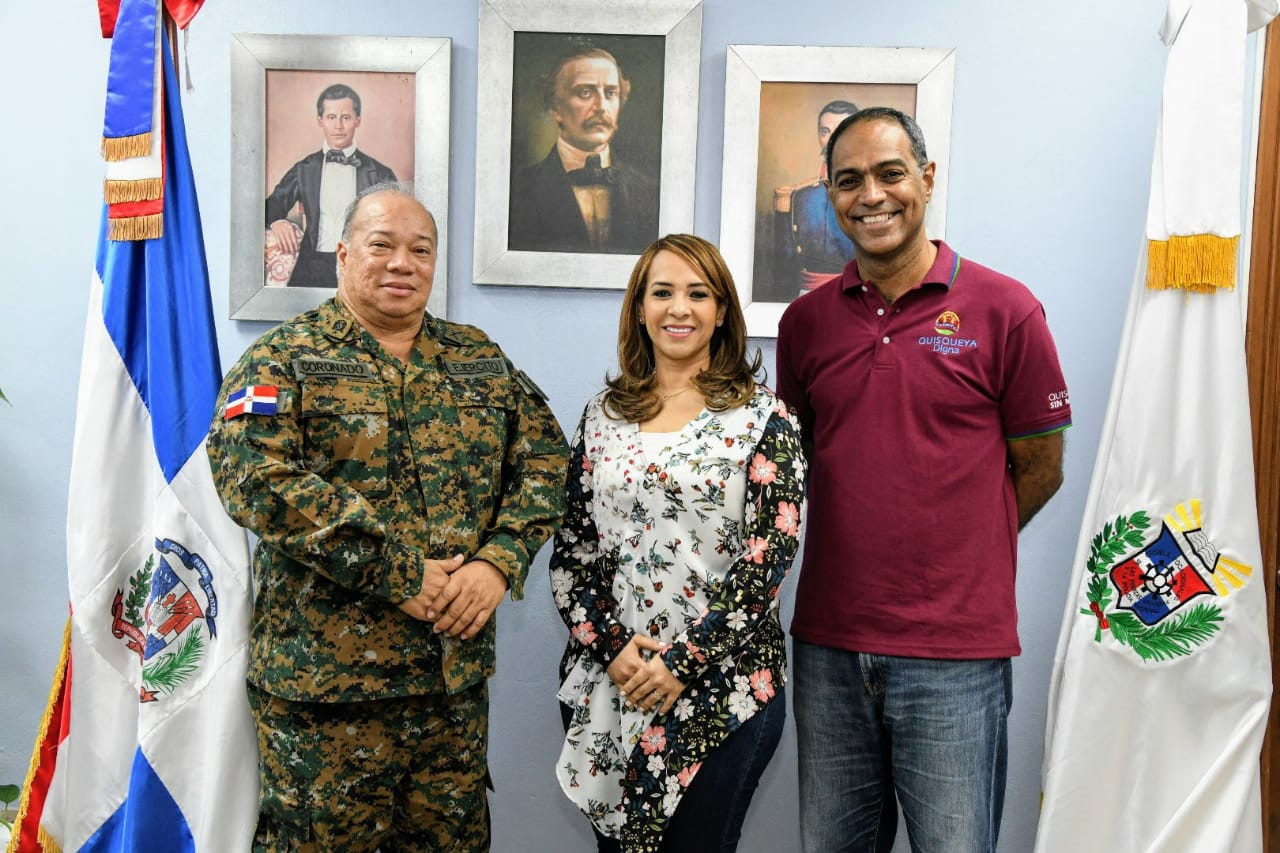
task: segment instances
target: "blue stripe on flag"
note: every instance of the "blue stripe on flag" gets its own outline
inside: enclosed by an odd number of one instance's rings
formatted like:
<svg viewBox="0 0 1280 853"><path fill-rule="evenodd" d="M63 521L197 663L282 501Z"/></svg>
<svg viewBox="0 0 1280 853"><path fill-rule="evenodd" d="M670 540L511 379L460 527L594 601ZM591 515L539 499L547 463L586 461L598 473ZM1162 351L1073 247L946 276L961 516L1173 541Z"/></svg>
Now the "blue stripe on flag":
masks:
<svg viewBox="0 0 1280 853"><path fill-rule="evenodd" d="M133 851L162 850L166 853L193 853L196 848L192 833L179 807L140 749L135 752L132 766L128 798L80 849L79 853L111 853L128 850Z"/></svg>
<svg viewBox="0 0 1280 853"><path fill-rule="evenodd" d="M179 88L166 36L163 45L166 147L162 238L144 241L111 241L106 238L107 216L104 210L96 267L103 286L103 322L150 414L157 461L170 482L207 433L221 380L221 370L215 337L209 282L196 190L189 158Z"/></svg>
<svg viewBox="0 0 1280 853"><path fill-rule="evenodd" d="M116 19L110 59L103 136L108 139L132 136L160 130L152 127L155 77L154 73L157 5L156 0L123 0ZM154 146L160 141L157 135L152 137Z"/></svg>

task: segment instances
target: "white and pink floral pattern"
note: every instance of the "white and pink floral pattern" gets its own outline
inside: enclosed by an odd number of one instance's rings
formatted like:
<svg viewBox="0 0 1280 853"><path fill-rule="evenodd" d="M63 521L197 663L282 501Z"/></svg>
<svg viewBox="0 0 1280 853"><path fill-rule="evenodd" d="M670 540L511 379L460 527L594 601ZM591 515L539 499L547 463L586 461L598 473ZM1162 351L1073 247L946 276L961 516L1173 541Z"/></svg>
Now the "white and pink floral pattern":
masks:
<svg viewBox="0 0 1280 853"><path fill-rule="evenodd" d="M558 698L573 711L556 771L563 789L605 835L621 838L627 851L657 851L665 825L707 754L774 697L785 681L784 639L778 620L778 591L796 555L804 500L804 464L797 423L773 393L761 386L748 405L723 412L703 411L677 434L641 433L636 424L608 419L600 395L588 403L575 437L568 480L568 514L555 543L550 569L553 599L570 632ZM605 669L637 631L663 642L663 662L687 687L669 714L646 713L625 704Z"/></svg>

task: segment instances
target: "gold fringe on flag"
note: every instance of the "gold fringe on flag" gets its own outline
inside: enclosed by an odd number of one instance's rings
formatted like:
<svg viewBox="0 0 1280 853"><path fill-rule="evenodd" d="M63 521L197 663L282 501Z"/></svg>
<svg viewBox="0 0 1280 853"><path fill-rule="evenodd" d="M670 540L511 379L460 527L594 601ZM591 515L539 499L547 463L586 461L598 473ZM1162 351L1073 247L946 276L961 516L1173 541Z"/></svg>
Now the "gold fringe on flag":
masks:
<svg viewBox="0 0 1280 853"><path fill-rule="evenodd" d="M152 132L146 132L141 134L112 138L104 137L102 143L102 157L108 161L120 161L149 155L152 147Z"/></svg>
<svg viewBox="0 0 1280 853"><path fill-rule="evenodd" d="M1148 253L1147 288L1155 290L1180 289L1198 292L1211 292L1220 288L1232 289L1235 285L1237 249L1240 236L1222 237L1210 233L1184 236L1172 236L1168 241L1148 240Z"/></svg>
<svg viewBox="0 0 1280 853"><path fill-rule="evenodd" d="M37 837L42 849L43 853L63 853L57 842L47 833L43 826L40 826Z"/></svg>
<svg viewBox="0 0 1280 853"><path fill-rule="evenodd" d="M137 217L124 217L109 220L109 226L108 239L115 241L130 241L156 239L163 235L162 214L154 214Z"/></svg>
<svg viewBox="0 0 1280 853"><path fill-rule="evenodd" d="M154 200L161 197L163 193L163 177L153 177L136 180L122 180L104 179L104 197L106 202L110 204L125 202L137 202Z"/></svg>
<svg viewBox="0 0 1280 853"><path fill-rule="evenodd" d="M29 804L32 782L41 767L42 747L48 738L50 726L54 723L52 715L60 693L66 689L65 677L70 655L71 620L69 616L64 629L63 642L59 660L54 673L50 695L36 735L35 743L16 817L13 822L10 850L15 852L19 836L19 832L26 820ZM38 830L38 839L45 853L61 853L59 845L47 833L42 824Z"/></svg>

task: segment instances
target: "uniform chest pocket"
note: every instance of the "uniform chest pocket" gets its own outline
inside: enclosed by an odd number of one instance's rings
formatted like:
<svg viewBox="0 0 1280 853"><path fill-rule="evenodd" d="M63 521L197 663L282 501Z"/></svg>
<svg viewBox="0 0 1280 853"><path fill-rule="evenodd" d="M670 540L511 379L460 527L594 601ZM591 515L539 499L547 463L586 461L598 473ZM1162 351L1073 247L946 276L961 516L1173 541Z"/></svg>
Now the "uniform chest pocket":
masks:
<svg viewBox="0 0 1280 853"><path fill-rule="evenodd" d="M454 446L462 458L455 459L455 470L467 472L470 486L476 494L496 494L501 490L502 465L506 455L508 438L516 419L517 396L509 381L502 379L479 379L451 382L448 387L454 413L457 419Z"/></svg>
<svg viewBox="0 0 1280 853"><path fill-rule="evenodd" d="M369 497L378 497L388 495L389 423L387 395L384 386L375 382L353 381L349 378L309 377L302 385L301 411L304 461L307 468L335 485L345 485Z"/></svg>

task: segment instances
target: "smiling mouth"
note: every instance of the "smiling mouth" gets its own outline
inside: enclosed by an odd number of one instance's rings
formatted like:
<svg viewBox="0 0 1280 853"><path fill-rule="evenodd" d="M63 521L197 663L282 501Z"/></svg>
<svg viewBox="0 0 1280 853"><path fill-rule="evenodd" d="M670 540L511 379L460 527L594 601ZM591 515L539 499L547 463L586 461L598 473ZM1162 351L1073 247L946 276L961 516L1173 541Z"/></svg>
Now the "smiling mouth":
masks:
<svg viewBox="0 0 1280 853"><path fill-rule="evenodd" d="M866 224L877 224L890 221L897 213L882 213L857 217L857 221Z"/></svg>
<svg viewBox="0 0 1280 853"><path fill-rule="evenodd" d="M689 326L662 326L663 330L670 335L679 336L683 337L692 334L693 328Z"/></svg>

